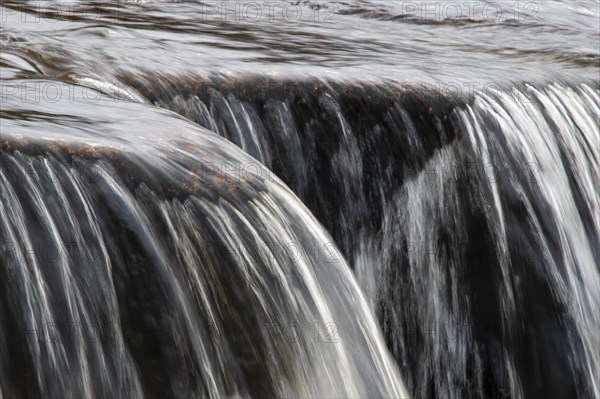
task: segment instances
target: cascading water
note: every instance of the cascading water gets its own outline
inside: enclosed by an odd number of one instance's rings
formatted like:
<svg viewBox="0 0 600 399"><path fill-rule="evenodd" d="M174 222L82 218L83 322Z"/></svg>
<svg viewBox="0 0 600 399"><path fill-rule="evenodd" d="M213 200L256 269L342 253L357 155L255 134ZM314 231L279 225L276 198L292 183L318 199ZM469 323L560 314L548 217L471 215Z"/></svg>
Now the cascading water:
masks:
<svg viewBox="0 0 600 399"><path fill-rule="evenodd" d="M595 1L530 3L470 1L468 13L457 2L271 2L267 3L134 2L46 3L8 0L2 2L0 182L0 322L0 397L183 397L600 398L600 164L600 25L600 3Z"/></svg>
<svg viewBox="0 0 600 399"><path fill-rule="evenodd" d="M433 91L386 88L355 88L315 81L307 84L247 81L242 87L266 87L284 98L256 95L257 89L227 94L230 85L218 79L202 85L201 94L187 93L176 85L149 84L137 86L150 100L213 129L271 167L301 198L327 227L350 261L382 324L390 346L415 397L553 397L599 395L597 377L600 373L600 295L598 193L595 182L599 180L599 96L597 86L587 84L571 87L558 84L518 88L498 94L477 94L465 103Z"/></svg>
<svg viewBox="0 0 600 399"><path fill-rule="evenodd" d="M37 82L12 83L17 88L3 103L2 169L0 173L3 256L2 261L2 321L11 333L2 335L0 380L5 397L45 396L58 397L166 397L230 397L234 396L277 397L337 396L346 397L405 397L404 388L356 282L335 245L295 196L261 165L225 141L173 115L136 104L117 104L105 97L92 105L75 96L78 111L64 115L64 103L23 108L19 98ZM153 126L141 132L132 121L150 119ZM111 120L100 117L110 110Z"/></svg>

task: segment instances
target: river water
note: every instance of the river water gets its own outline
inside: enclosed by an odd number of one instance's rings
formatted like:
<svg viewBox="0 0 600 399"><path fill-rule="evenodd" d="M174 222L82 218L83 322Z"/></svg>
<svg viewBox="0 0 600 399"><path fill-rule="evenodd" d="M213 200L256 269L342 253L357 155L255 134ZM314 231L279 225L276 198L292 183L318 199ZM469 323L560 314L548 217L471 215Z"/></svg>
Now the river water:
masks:
<svg viewBox="0 0 600 399"><path fill-rule="evenodd" d="M350 397L479 398L600 397L600 190L600 3L594 0L527 2L503 1L225 1L53 2L1 0L0 238L2 253L0 265L0 397Z"/></svg>

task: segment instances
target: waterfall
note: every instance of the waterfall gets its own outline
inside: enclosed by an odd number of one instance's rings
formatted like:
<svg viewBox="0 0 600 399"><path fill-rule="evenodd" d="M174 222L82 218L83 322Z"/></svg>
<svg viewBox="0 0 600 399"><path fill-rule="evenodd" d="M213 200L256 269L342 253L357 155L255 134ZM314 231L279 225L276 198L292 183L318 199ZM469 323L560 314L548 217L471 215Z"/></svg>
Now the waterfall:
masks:
<svg viewBox="0 0 600 399"><path fill-rule="evenodd" d="M1 0L0 11L0 398L357 398L474 399L600 398L600 1L594 0L529 2L507 1L248 1L144 0L94 1Z"/></svg>
<svg viewBox="0 0 600 399"><path fill-rule="evenodd" d="M256 77L228 78L186 78L136 79L132 83L150 102L178 113L220 134L260 160L284 180L330 232L353 268L385 332L387 342L401 368L410 392L416 397L600 397L600 322L599 165L600 97L596 83L517 85L492 93L479 91L468 97L453 97L430 88L307 79L298 81Z"/></svg>
<svg viewBox="0 0 600 399"><path fill-rule="evenodd" d="M13 81L2 88L3 97L0 178L0 241L3 245L0 266L0 317L3 333L0 342L0 397L407 397L402 380L352 272L329 235L288 188L264 166L223 139L167 111L141 103L119 102L102 95L92 102L77 94L54 102L26 102L23 95L45 81Z"/></svg>

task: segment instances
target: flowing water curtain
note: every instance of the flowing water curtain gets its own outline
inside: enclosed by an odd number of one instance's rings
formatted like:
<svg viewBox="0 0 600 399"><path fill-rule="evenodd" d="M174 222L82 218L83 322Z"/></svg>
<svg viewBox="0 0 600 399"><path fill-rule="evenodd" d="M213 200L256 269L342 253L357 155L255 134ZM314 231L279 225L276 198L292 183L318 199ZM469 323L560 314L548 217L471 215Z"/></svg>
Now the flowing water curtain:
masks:
<svg viewBox="0 0 600 399"><path fill-rule="evenodd" d="M351 272L334 243L287 187L271 174L261 175L254 170L264 167L231 144L174 115L143 104L118 102L106 97L91 103L75 97L67 115L64 103L22 102L20 90L32 90L22 81L3 104L2 162L0 172L2 255L0 316L5 333L0 341L0 384L4 397L37 396L191 396L362 396L407 397L398 371L386 349L380 331ZM142 134L138 127L141 120L152 121ZM253 166L252 173L240 173L240 165Z"/></svg>
<svg viewBox="0 0 600 399"><path fill-rule="evenodd" d="M3 1L2 78L46 77L63 80L122 99L143 101L128 85L133 82L150 102L177 112L237 144L281 177L332 235L356 273L371 309L377 313L389 344L415 397L511 396L542 397L598 397L598 274L598 160L597 1L482 4L389 2L369 1L320 6L310 1L290 6L306 9L309 24L291 22L281 15L259 21L235 18L237 1L224 4L226 15L193 2L92 2L84 4ZM124 257L120 242L111 244L106 255L94 256L99 239L77 256L135 266L141 259L190 258L177 249L180 241L194 243L189 229L179 235L178 215L204 217L195 201L186 202L187 194L204 186L184 170L175 167L183 199L154 180L157 158L173 156L154 151L147 164L123 166L95 158L71 174L108 174L113 179L93 178L98 187L109 187L100 197L116 198L111 190L125 185L150 226L161 225L170 233L158 236L153 229L121 229L130 236L147 236L161 244L162 252L135 249L133 259ZM93 362L75 361L97 328L57 328L51 301L69 301L85 310L67 307L76 324L93 314L77 298L82 289L70 287L63 295L46 294L44 283L30 290L43 302L36 317L49 326L18 325L18 338L24 330L32 350L11 335L1 352L61 363L62 350L73 368L95 374ZM140 375L154 375L156 379L141 381L130 371L119 374L120 391L137 393L140 386L184 386L195 378L178 373L171 384L155 342L181 342L187 338L159 335L173 310L144 295L126 312L150 333L141 345L125 326L120 334L146 357L129 359L124 344L99 359L119 359L124 367L145 366ZM133 131L144 137L158 122L163 124L161 138L169 137L177 123L171 118L135 118L103 103L101 112L114 113L125 125L109 133L105 119L96 127L99 112L75 120L63 111L81 110L78 104L59 102L60 122L71 121L87 145L106 146L106 137L122 137ZM71 242L54 243L48 229L30 229L45 234L36 246L8 243L4 248L11 257L33 259L38 252L59 266L34 268L23 277L55 286L75 275L69 262L56 254L75 251ZM8 150L6 188L36 186L20 176L27 173L46 181L75 160L54 152L12 152L24 144L16 138ZM443 81L462 87L509 84L519 78L531 82L571 82L560 85L537 84L502 96L484 95L461 99L386 83L386 79L431 83ZM40 136L65 127L43 111L7 113L13 131L28 125ZM41 196L28 201L37 210L20 212L29 221L60 210L43 194L61 192L37 188ZM2 362L10 381L29 374L23 385L32 390L42 385L27 360L14 368ZM243 250L234 251L230 239L217 248L218 258L253 259L258 245L244 242ZM204 177L236 174L237 166L214 159L204 165ZM57 345L45 356L46 343L30 339L48 335L53 342L59 334L72 337L68 346ZM221 217L229 238L232 222L244 232L245 222L228 209ZM67 235L78 236L77 225L66 218L53 217L55 227L70 223ZM259 71L278 78L236 78L236 73ZM10 284L20 269L9 267L6 280L15 293L23 286ZM262 395L272 389L269 381L246 389ZM147 146L143 139L122 154L138 154ZM116 226L131 225L136 219L120 213ZM72 388L94 390L92 379L84 379ZM192 145L185 157L196 158L203 150ZM240 185L228 179L215 186L234 189ZM284 242L283 249L297 255L297 245ZM138 301L158 304L137 312ZM114 328L105 327L105 336L119 338ZM332 83L305 77L309 75L339 80ZM113 366L98 369L110 380ZM226 329L210 324L207 334ZM226 78L206 78L221 70ZM67 381L53 382L59 392ZM42 272L55 269L55 280ZM237 343L232 351L251 346ZM328 245L324 260L334 254ZM137 177L130 185L129 170ZM252 370L252 362L239 368Z"/></svg>
<svg viewBox="0 0 600 399"><path fill-rule="evenodd" d="M472 388L478 395L503 394L514 397L538 395L540 391L565 396L578 394L583 397L597 389L599 339L594 332L598 330L598 221L593 215L598 207L596 185L598 170L598 94L586 85L573 89L556 85L538 91L530 98L520 90L502 98L478 97L472 105L459 112L463 139L439 151L422 173L404 185L388 212L384 240L392 244L382 263L395 265L400 271L390 270L381 285L390 287L382 299L387 332L406 330L412 339L401 334L395 350L406 362L414 358L410 346L402 347L402 338L409 342L432 341L431 346L424 345L423 356L432 365L455 364L452 370L445 366L421 369L420 385L414 390L428 392L427 380L434 379L437 392L461 392L466 381L475 376ZM406 290L418 299L411 312L401 305L406 299ZM403 284L400 294L392 283Z"/></svg>
<svg viewBox="0 0 600 399"><path fill-rule="evenodd" d="M294 190L332 234L347 256L384 328L389 345L406 375L411 392L416 396L455 396L508 395L516 397L547 394L580 395L597 391L598 357L598 274L598 161L598 95L597 84L524 86L469 98L450 98L427 88L300 81L275 81L261 78L242 80L198 79L196 92L179 95L193 84L173 77L167 84L133 84L155 104L174 110L210 128L266 162Z"/></svg>

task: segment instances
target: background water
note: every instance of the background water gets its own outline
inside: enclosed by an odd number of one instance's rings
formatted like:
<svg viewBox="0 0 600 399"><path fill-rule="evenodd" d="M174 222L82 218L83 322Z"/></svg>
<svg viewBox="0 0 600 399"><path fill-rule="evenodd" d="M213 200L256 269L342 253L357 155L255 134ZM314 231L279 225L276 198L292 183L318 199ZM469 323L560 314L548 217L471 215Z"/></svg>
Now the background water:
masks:
<svg viewBox="0 0 600 399"><path fill-rule="evenodd" d="M404 82L486 82L555 80L561 78L597 77L599 4L595 0L538 2L490 1L457 2L445 1L404 2L400 1L312 2L243 2L229 1L211 2L181 1L159 2L25 2L3 1L3 22L2 41L5 51L15 55L27 53L23 62L5 61L15 71L36 69L47 75L80 74L82 78L104 77L113 83L113 75L125 72L138 73L142 71L179 73L191 71L205 73L255 72L284 75L313 73L319 76L344 79L383 79Z"/></svg>
<svg viewBox="0 0 600 399"><path fill-rule="evenodd" d="M599 164L600 2L589 0L529 2L497 1L191 2L2 2L0 74L2 78L1 163L3 261L1 273L3 337L0 348L0 397L120 396L449 397L600 397L600 243ZM76 255L48 257L47 247L63 250L75 242Z"/></svg>

